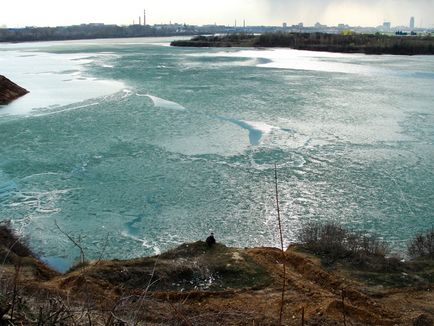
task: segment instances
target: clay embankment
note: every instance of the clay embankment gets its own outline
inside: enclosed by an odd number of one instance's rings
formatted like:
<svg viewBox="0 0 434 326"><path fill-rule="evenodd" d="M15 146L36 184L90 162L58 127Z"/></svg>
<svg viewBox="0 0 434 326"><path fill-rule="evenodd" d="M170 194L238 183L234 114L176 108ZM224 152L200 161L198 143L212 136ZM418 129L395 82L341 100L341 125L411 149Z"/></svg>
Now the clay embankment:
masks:
<svg viewBox="0 0 434 326"><path fill-rule="evenodd" d="M1 75L0 76L0 105L4 105L30 92L27 91L27 90L19 86L11 81L7 78Z"/></svg>

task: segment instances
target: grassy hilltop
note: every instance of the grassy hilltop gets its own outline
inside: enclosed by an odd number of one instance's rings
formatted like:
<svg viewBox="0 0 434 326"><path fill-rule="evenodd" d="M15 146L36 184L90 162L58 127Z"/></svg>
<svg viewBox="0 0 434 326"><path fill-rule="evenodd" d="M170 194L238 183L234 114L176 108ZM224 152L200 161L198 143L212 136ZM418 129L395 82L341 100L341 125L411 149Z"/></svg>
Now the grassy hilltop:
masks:
<svg viewBox="0 0 434 326"><path fill-rule="evenodd" d="M434 325L434 261L426 257L406 262L385 256L386 248L382 242L374 238L347 231L336 225L308 226L301 235L302 244L289 247L284 253L278 248L231 248L218 243L211 247L202 241L182 245L161 255L127 260L97 261L81 263L64 274L57 273L40 262L5 224L0 229L0 258L3 263L0 268L0 325L254 325L278 325L283 280L285 284L282 325L345 325L377 325L404 325L425 326ZM433 247L434 231L425 235L420 235L412 241L414 253L434 253L423 250ZM286 269L283 278L283 265Z"/></svg>
<svg viewBox="0 0 434 326"><path fill-rule="evenodd" d="M392 36L368 34L353 34L349 35L318 33L289 33L278 32L274 33L265 33L260 35L246 34L231 34L216 36L198 36L188 40L172 41L171 46L204 47L285 47L302 50L323 51L331 52L354 53L379 54L412 55L430 55L434 54L434 38L430 36L421 37L417 36Z"/></svg>

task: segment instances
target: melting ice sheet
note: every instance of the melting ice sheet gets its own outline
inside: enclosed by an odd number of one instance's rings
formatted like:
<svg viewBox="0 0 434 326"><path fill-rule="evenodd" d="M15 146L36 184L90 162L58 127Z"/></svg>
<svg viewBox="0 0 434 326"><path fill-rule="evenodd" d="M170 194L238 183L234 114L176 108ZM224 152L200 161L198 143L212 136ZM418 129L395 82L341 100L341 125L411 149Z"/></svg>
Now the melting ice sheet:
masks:
<svg viewBox="0 0 434 326"><path fill-rule="evenodd" d="M153 103L154 107L165 108L174 110L183 111L187 109L178 103L167 100L154 96L146 94L136 94L137 96L142 97L148 97Z"/></svg>
<svg viewBox="0 0 434 326"><path fill-rule="evenodd" d="M338 221L352 229L379 234L396 248L405 248L406 241L418 232L431 227L434 188L433 121L434 85L430 73L434 71L434 58L430 56L418 57L345 55L283 50L230 50L226 54L219 49L182 49L151 45L142 45L142 41L123 40L113 45L101 45L99 40L92 40L90 46L58 46L57 50L71 54L45 54L1 45L0 70L7 69L11 78L36 93L22 78L38 78L42 89L49 90L45 85L51 80L54 87L65 87L76 81L78 86L89 72L100 80L87 80L91 84L117 76L129 86L114 94L56 108L36 109L30 116L0 117L0 219L10 218L14 228L30 239L31 247L48 262L60 270L79 257L79 251L54 227L54 219L68 234L81 239L87 258L129 258L155 254L185 242L198 241L214 230L219 242L234 246L279 246L274 195L274 166L277 164L285 243L296 241L296 234L302 224L311 221ZM254 56L258 59L212 57L216 55ZM261 65L286 64L285 69L266 69ZM15 68L3 64L17 54ZM80 86L83 94L96 88ZM45 67L31 65L31 61L42 62ZM53 91L58 103L63 98ZM348 73L326 72L332 69ZM376 73L353 73L358 70ZM26 61L27 67L18 65Z"/></svg>
<svg viewBox="0 0 434 326"><path fill-rule="evenodd" d="M266 59L267 62L257 64L258 67L301 70L330 72L371 74L378 70L373 68L358 64L344 62L348 59L363 58L363 54L345 54L307 51L288 49L266 49L268 50L250 49L252 50L230 51L225 51L214 53L207 53L193 54L193 56L232 57L262 59ZM335 61L339 58L339 62Z"/></svg>
<svg viewBox="0 0 434 326"><path fill-rule="evenodd" d="M251 145L259 145L260 141L264 134L269 134L273 130L281 129L280 128L269 125L263 122L248 121L229 118L223 117L217 117L221 120L230 122L242 128L247 130L249 133L249 141Z"/></svg>
<svg viewBox="0 0 434 326"><path fill-rule="evenodd" d="M0 51L0 66L2 74L31 92L8 105L1 108L0 115L7 114L29 114L33 109L62 106L114 93L125 87L123 83L118 81L97 79L86 76L86 65L93 62L88 53L84 54L57 54L37 52L27 52L10 50L6 51ZM98 60L101 57L109 57L109 54L98 54Z"/></svg>

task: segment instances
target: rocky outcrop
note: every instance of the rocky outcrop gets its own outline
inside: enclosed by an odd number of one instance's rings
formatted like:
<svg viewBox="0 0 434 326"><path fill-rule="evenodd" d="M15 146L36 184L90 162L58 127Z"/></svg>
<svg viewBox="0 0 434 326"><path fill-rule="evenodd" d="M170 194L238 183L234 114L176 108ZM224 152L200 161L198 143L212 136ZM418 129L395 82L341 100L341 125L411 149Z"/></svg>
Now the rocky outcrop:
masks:
<svg viewBox="0 0 434 326"><path fill-rule="evenodd" d="M10 102L28 93L28 91L14 83L7 78L1 75L0 76L0 105L8 104Z"/></svg>

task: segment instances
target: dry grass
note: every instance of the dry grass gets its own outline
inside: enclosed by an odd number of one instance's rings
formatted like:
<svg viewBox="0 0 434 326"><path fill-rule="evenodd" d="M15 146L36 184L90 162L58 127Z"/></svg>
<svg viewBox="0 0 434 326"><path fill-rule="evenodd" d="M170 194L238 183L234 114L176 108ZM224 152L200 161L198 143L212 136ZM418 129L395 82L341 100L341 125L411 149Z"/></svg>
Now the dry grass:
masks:
<svg viewBox="0 0 434 326"><path fill-rule="evenodd" d="M285 295L283 317L283 325L300 325L303 317L305 325L342 325L344 317L347 325L422 325L434 315L434 296L431 283L423 288L390 289L357 282L350 274L336 269L332 271L323 268L318 259L291 246L282 256L282 251L276 248L257 248L245 249L229 248L220 244L210 248L203 241L184 245L156 257L148 257L125 261L105 261L93 262L62 275L52 272L51 276L42 277L37 273L38 263L33 257L20 257L11 251L14 263L5 263L2 267L0 282L0 323L11 325L180 325L278 325L283 271L282 264L286 265ZM211 276L215 277L212 286L201 286ZM26 264L15 264L20 260L24 262L27 258ZM431 269L425 269L426 274L432 273Z"/></svg>

